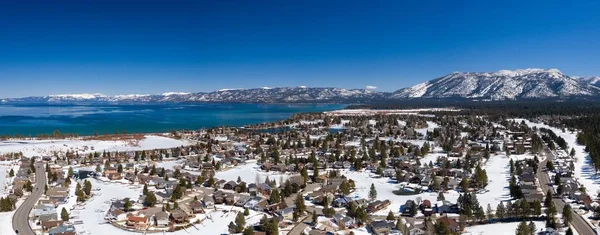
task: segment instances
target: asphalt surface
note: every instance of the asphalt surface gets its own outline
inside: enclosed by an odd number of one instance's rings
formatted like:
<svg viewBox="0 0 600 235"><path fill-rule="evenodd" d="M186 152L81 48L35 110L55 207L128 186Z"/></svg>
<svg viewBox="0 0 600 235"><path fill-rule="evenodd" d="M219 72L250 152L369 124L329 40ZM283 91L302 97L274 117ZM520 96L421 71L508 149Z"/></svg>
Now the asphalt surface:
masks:
<svg viewBox="0 0 600 235"><path fill-rule="evenodd" d="M539 182L544 194L545 194L550 188L555 196L556 192L550 187L551 183L546 167L546 161L552 161L554 155L551 150L547 148L545 149L546 155L546 160L539 163L538 172L537 171ZM571 224L578 234L583 235L592 235L596 233L591 227L584 219L582 216L576 213L572 213L573 217ZM566 204L562 198L554 198L553 201L558 213L562 213L563 208Z"/></svg>
<svg viewBox="0 0 600 235"><path fill-rule="evenodd" d="M17 234L30 235L35 235L29 224L29 216L30 212L39 199L43 193L46 183L46 176L43 163L39 163L35 165L36 169L36 184L31 194L21 205L16 211L13 217L12 223L13 229Z"/></svg>

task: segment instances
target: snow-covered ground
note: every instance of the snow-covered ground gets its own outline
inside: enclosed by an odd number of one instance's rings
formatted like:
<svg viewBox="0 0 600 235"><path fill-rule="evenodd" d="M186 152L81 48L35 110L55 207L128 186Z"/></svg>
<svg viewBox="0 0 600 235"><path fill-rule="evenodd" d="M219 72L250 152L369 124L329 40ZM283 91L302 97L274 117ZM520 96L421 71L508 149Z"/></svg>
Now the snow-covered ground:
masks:
<svg viewBox="0 0 600 235"><path fill-rule="evenodd" d="M492 155L482 168L487 172L488 180L488 185L486 186L487 192L481 194L477 194L477 198L480 204L485 210L489 203L493 210L495 210L498 203L499 205L501 201L510 200L509 190L508 189L510 174L509 163L509 159L503 153L498 155Z"/></svg>
<svg viewBox="0 0 600 235"><path fill-rule="evenodd" d="M108 151L131 151L170 148L191 144L189 142L160 136L149 135L135 144L130 141L114 141L90 140L75 139L59 140L35 140L13 141L0 141L0 154L6 153L21 152L28 157L34 156L53 155L54 152L76 151L80 153L84 153Z"/></svg>
<svg viewBox="0 0 600 235"><path fill-rule="evenodd" d="M267 176L271 181L276 180L278 185L288 179L290 175L277 172L266 172L261 170L259 166L255 164L255 161L249 161L245 164L234 168L216 172L215 178L219 179L223 179L227 181L236 181L239 176L243 181L250 183L263 183Z"/></svg>
<svg viewBox="0 0 600 235"><path fill-rule="evenodd" d="M0 215L0 234L5 235L15 235L15 233L13 229L12 228L12 216L14 215L14 211L10 211L12 212L1 212Z"/></svg>
<svg viewBox="0 0 600 235"><path fill-rule="evenodd" d="M77 232L95 235L109 234L114 235L129 235L133 233L119 229L110 224L104 223L104 216L110 205L106 203L114 198L119 199L128 197L136 201L141 193L142 186L133 187L135 186L103 182L93 179L89 179L94 188L100 188L99 195L95 195L91 201L86 202L84 208L79 210L69 210L72 216L74 216L73 221L83 221L83 225L77 225ZM242 208L227 206L217 206L218 211L207 211L207 215L198 215L203 223L196 225L197 229L193 227L168 234L180 235L187 234L199 234L203 231L207 234L228 234L227 226L230 222L235 220L236 213L230 211L242 211ZM246 219L246 225L257 224L262 217L263 214L254 211L250 211L250 215ZM68 209L73 203L67 203L70 205L64 206Z"/></svg>
<svg viewBox="0 0 600 235"><path fill-rule="evenodd" d="M510 223L498 223L494 224L478 225L465 228L463 234L474 235L514 235L517 228L520 222L514 222ZM535 226L537 231L543 230L545 227L545 222L541 221L534 221Z"/></svg>
<svg viewBox="0 0 600 235"><path fill-rule="evenodd" d="M377 199L382 200L390 199L392 205L386 210L379 211L375 214L387 215L388 211L398 212L401 206L408 200L415 200L420 197L423 200L430 200L433 204L440 203L437 199L438 193L425 192L417 195L397 195L392 192L398 190L401 186L392 181L388 178L384 177L380 178L373 178L374 174L366 171L362 172L349 171L345 171L344 174L355 182L356 187L356 191L349 196L353 197L368 198L369 189L371 184L374 184L377 191ZM476 195L481 205L485 209L489 203L493 210L502 201L510 200L508 189L509 165L509 158L502 154L498 155L493 155L485 164L483 168L486 170L489 180L488 186L485 188L489 191ZM445 200L454 201L458 200L459 193L455 191L450 191L444 194Z"/></svg>
<svg viewBox="0 0 600 235"><path fill-rule="evenodd" d="M4 196L6 190L5 186L6 187L5 183L7 178L8 177L7 172L10 166L0 165L0 196Z"/></svg>
<svg viewBox="0 0 600 235"><path fill-rule="evenodd" d="M433 132L434 129L439 127L439 125L437 123L429 121L427 121L427 128L416 129L417 132L423 134L421 135L426 136L428 131Z"/></svg>
<svg viewBox="0 0 600 235"><path fill-rule="evenodd" d="M355 182L356 191L350 194L350 197L368 198L369 191L371 184L374 184L377 192L377 199L382 200L390 199L391 203L391 206L384 210L379 211L374 214L385 215L390 211L399 212L400 206L404 204L408 200L415 200L420 197L423 200L430 200L434 205L437 201L438 193L431 193L427 192L416 195L396 195L392 192L400 188L400 184L390 182L390 179L385 177L379 178L372 178L373 174L367 172L345 171L344 174ZM452 201L456 201L459 195L458 192L452 191L444 194L446 200Z"/></svg>
<svg viewBox="0 0 600 235"><path fill-rule="evenodd" d="M600 190L600 176L595 171L590 161L589 154L584 151L585 146L577 144L576 141L577 132L572 133L567 130L564 132L559 128L552 127L542 123L535 123L528 120L522 119L514 119L514 121L519 122L524 121L527 126L531 127L544 128L552 130L556 135L561 137L565 140L568 145L569 149L564 151L570 152L570 148L574 148L576 153L574 162L575 168L575 175L580 183L585 187L590 195L597 195Z"/></svg>

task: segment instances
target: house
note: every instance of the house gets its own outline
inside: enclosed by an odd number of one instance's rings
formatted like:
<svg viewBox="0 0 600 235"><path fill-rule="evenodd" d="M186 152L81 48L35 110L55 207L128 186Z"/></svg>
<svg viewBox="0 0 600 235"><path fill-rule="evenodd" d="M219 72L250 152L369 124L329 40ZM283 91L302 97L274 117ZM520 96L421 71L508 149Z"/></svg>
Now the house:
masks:
<svg viewBox="0 0 600 235"><path fill-rule="evenodd" d="M203 204L199 201L195 200L191 200L188 205L192 212L196 214L200 213L204 213L204 208Z"/></svg>
<svg viewBox="0 0 600 235"><path fill-rule="evenodd" d="M61 220L52 220L54 221L50 221L42 222L41 224L42 230L47 231L52 228L58 227L59 226L63 224L63 221Z"/></svg>
<svg viewBox="0 0 600 235"><path fill-rule="evenodd" d="M224 199L224 203L227 205L234 205L235 201L235 197L233 193L226 193Z"/></svg>
<svg viewBox="0 0 600 235"><path fill-rule="evenodd" d="M110 211L106 216L106 219L116 221L125 221L127 218L127 214L122 210L118 209Z"/></svg>
<svg viewBox="0 0 600 235"><path fill-rule="evenodd" d="M389 234L395 227L395 226L394 222L382 221L373 221L369 226L373 232L373 233L377 235L380 234Z"/></svg>
<svg viewBox="0 0 600 235"><path fill-rule="evenodd" d="M71 234L75 235L75 227L72 225L59 225L58 227L52 228L48 231L49 235L64 235Z"/></svg>
<svg viewBox="0 0 600 235"><path fill-rule="evenodd" d="M257 185L257 191L262 194L266 196L270 196L272 189L273 188L269 185L265 183L261 183Z"/></svg>
<svg viewBox="0 0 600 235"><path fill-rule="evenodd" d="M140 228L144 228L148 226L149 224L149 218L145 216L137 216L131 215L127 217L126 225L132 227Z"/></svg>
<svg viewBox="0 0 600 235"><path fill-rule="evenodd" d="M434 213L432 208L431 203L429 200L424 200L420 206L421 211L422 211L425 216L430 216Z"/></svg>
<svg viewBox="0 0 600 235"><path fill-rule="evenodd" d="M45 222L57 220L58 219L58 215L55 213L53 214L48 214L40 215L38 218L40 224Z"/></svg>
<svg viewBox="0 0 600 235"><path fill-rule="evenodd" d="M41 205L36 205L34 208L34 216L37 218L42 215L53 214L57 214L55 207L51 204L39 204Z"/></svg>
<svg viewBox="0 0 600 235"><path fill-rule="evenodd" d="M368 204L367 209L367 210L369 213L373 213L379 211L388 207L392 203L388 200L383 201L377 200L373 202Z"/></svg>
<svg viewBox="0 0 600 235"><path fill-rule="evenodd" d="M416 207L416 203L412 200L407 200L403 206L401 206L401 209L402 215L407 216L412 216L414 215L412 209L414 207Z"/></svg>
<svg viewBox="0 0 600 235"><path fill-rule="evenodd" d="M439 223L443 223L447 225L450 229L452 232L459 233L460 231L460 227L458 223L455 219L451 219L446 216L440 218L436 221Z"/></svg>
<svg viewBox="0 0 600 235"><path fill-rule="evenodd" d="M204 207L207 208L213 208L215 204L214 198L208 195L205 195L203 198L202 202Z"/></svg>
<svg viewBox="0 0 600 235"><path fill-rule="evenodd" d="M334 201L332 202L332 206L335 207L339 208L343 207L347 207L352 200L350 197L341 197L334 199Z"/></svg>
<svg viewBox="0 0 600 235"><path fill-rule="evenodd" d="M179 208L178 208L171 211L171 219L176 223L184 223L188 221L188 215L184 211Z"/></svg>
<svg viewBox="0 0 600 235"><path fill-rule="evenodd" d="M344 215L339 213L334 215L334 222L339 225L343 225L346 228L353 228L356 223L355 219L351 217Z"/></svg>
<svg viewBox="0 0 600 235"><path fill-rule="evenodd" d="M425 235L428 233L425 230L424 224L418 224L408 227L408 235Z"/></svg>
<svg viewBox="0 0 600 235"><path fill-rule="evenodd" d="M295 209L296 208L290 207L286 207L288 208L281 209L276 212L280 220L293 220L293 216Z"/></svg>
<svg viewBox="0 0 600 235"><path fill-rule="evenodd" d="M443 205L438 207L436 204L434 208L434 212L442 214L447 213L459 213L459 208L457 204L452 203L448 201L443 201Z"/></svg>
<svg viewBox="0 0 600 235"><path fill-rule="evenodd" d="M157 227L167 227L169 224L169 214L166 212L161 211L157 213L154 216L155 223Z"/></svg>
<svg viewBox="0 0 600 235"><path fill-rule="evenodd" d="M216 204L223 204L225 201L225 195L223 191L217 191L213 193L213 197L215 205Z"/></svg>

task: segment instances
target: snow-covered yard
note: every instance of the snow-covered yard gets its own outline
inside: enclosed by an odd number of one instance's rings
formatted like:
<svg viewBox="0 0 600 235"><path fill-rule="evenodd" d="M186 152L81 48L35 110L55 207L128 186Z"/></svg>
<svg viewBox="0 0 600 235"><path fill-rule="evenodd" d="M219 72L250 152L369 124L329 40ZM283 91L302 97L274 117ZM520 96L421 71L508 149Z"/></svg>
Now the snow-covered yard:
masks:
<svg viewBox="0 0 600 235"><path fill-rule="evenodd" d="M0 234L5 235L15 235L15 233L13 229L12 228L12 216L14 215L14 211L10 212L1 212L0 215Z"/></svg>
<svg viewBox="0 0 600 235"><path fill-rule="evenodd" d="M189 142L182 140L178 140L162 136L148 135L145 138L136 143L123 140L110 141L73 139L65 140L36 140L14 141L0 141L0 154L6 153L21 152L27 157L36 156L53 155L54 152L76 151L80 153L84 153L108 151L129 151L146 150L167 148L171 148L190 144Z"/></svg>
<svg viewBox="0 0 600 235"><path fill-rule="evenodd" d="M286 181L290 176L290 175L277 172L266 172L260 169L259 165L256 164L256 161L249 161L244 164L239 166L222 171L216 172L215 178L219 179L223 179L227 181L236 181L239 176L244 182L250 183L262 183L268 176L271 181L276 180L278 185Z"/></svg>
<svg viewBox="0 0 600 235"><path fill-rule="evenodd" d="M373 174L367 172L345 171L344 174L355 182L356 190L350 194L350 197L357 198L368 198L369 191L371 184L374 184L377 192L377 200L385 200L389 199L391 201L391 205L386 210L382 210L374 213L380 215L387 215L388 211L399 212L400 206L404 204L408 200L415 200L419 197L423 200L430 200L434 204L436 203L438 194L427 192L416 195L397 195L392 192L399 189L400 185L389 181L391 180L385 177L379 178L372 178ZM459 195L458 192L452 191L444 194L445 199L451 201L456 201Z"/></svg>
<svg viewBox="0 0 600 235"><path fill-rule="evenodd" d="M510 174L509 163L509 159L503 154L496 155L492 155L482 168L487 172L488 180L488 185L486 186L487 192L481 194L477 194L477 198L480 204L485 210L489 203L493 210L495 210L497 205L502 201L510 200L509 190L508 189Z"/></svg>
<svg viewBox="0 0 600 235"><path fill-rule="evenodd" d="M501 223L481 225L471 226L466 228L463 234L474 235L514 235L517 228L520 222L513 222L511 223ZM536 221L534 222L537 231L543 230L545 227L545 222L541 221Z"/></svg>

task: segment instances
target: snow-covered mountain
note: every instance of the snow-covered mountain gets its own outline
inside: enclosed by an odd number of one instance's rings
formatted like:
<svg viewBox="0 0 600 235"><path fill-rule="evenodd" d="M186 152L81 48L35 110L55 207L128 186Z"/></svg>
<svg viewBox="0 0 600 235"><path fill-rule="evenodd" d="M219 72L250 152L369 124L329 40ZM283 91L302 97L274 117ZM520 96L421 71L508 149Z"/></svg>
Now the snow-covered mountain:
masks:
<svg viewBox="0 0 600 235"><path fill-rule="evenodd" d="M573 77L575 78L580 81L580 82L584 84L588 84L593 85L597 87L600 87L600 77L596 76L591 76L587 77Z"/></svg>
<svg viewBox="0 0 600 235"><path fill-rule="evenodd" d="M178 92L170 92L156 95L138 94L108 96L100 94L88 94L54 95L39 97L13 98L3 99L3 103L12 102L37 102L60 103L83 102L133 103L138 102L214 102L269 103L297 103L302 102L306 103L311 102L317 103L330 102L360 102L384 98L385 93L377 92L371 89L351 89L329 88L310 88L302 86L303 87L290 87L272 88L268 87L249 89L223 89L211 92L190 93Z"/></svg>
<svg viewBox="0 0 600 235"><path fill-rule="evenodd" d="M391 98L450 98L455 97L477 99L492 99L497 100L527 98L564 98L586 96L595 96L600 95L600 90L598 87L591 85L589 80L579 79L567 76L557 69L523 69L521 70L502 70L495 72L455 72L439 78L396 91L391 96Z"/></svg>
<svg viewBox="0 0 600 235"><path fill-rule="evenodd" d="M564 98L587 97L600 98L600 77L570 77L555 69L523 69L519 70L502 70L495 72L455 72L442 77L392 92L378 92L374 86L369 86L365 89L317 88L312 88L304 86L294 87L267 87L248 89L222 89L211 92L188 93L184 92L169 92L161 94L137 94L108 96L101 94L72 94L54 95L39 97L14 98L0 99L0 103L21 102L56 103L89 102L128 103L194 102L230 102L253 103L360 103L417 98L454 98L502 100L507 99L542 98Z"/></svg>

